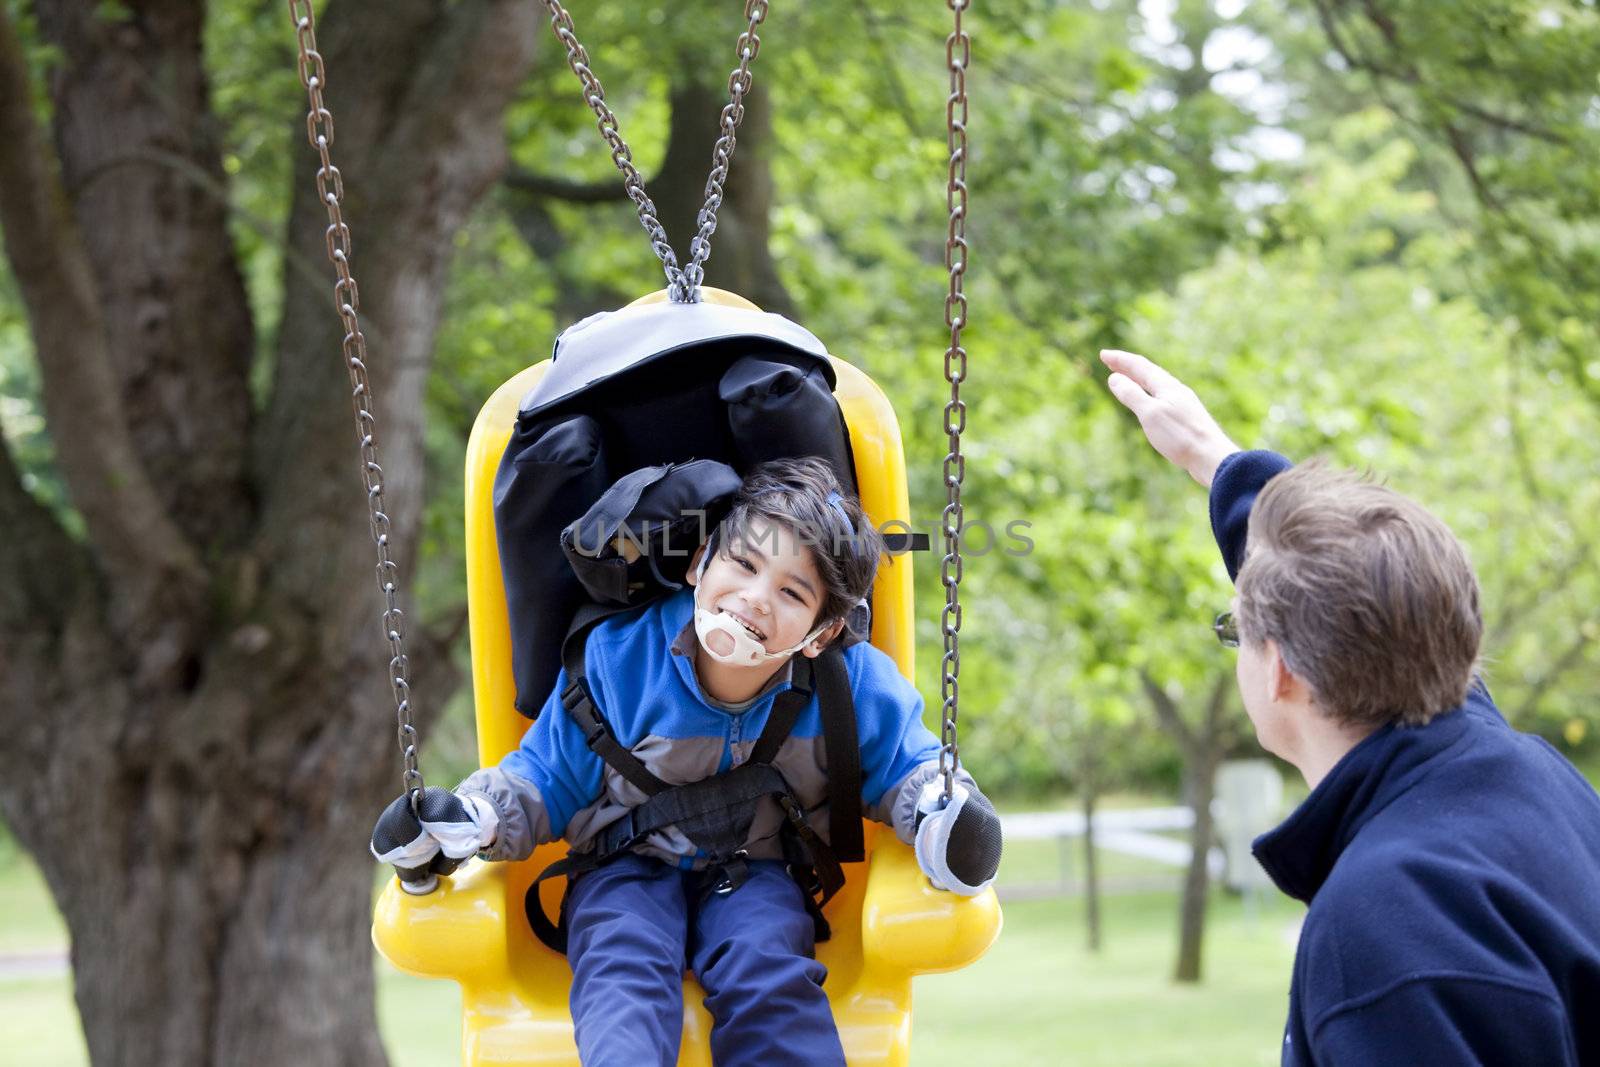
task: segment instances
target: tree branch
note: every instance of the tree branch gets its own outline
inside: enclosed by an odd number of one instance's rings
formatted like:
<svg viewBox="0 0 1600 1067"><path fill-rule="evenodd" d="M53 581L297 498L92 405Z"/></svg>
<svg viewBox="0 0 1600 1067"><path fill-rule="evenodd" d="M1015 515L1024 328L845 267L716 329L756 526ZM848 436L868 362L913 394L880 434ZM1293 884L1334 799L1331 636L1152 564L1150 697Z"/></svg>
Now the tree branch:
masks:
<svg viewBox="0 0 1600 1067"><path fill-rule="evenodd" d="M174 582L193 591L205 582L198 556L167 514L135 452L119 400L91 268L47 144L34 118L30 85L20 41L8 15L0 9L0 145L0 227L30 321L42 377L45 407L62 474L111 581L128 584L130 578L159 586Z"/></svg>
<svg viewBox="0 0 1600 1067"><path fill-rule="evenodd" d="M610 179L592 183L579 182L536 173L521 167L514 167L509 169L502 181L507 187L522 192L582 204L625 202L629 200L620 175Z"/></svg>
<svg viewBox="0 0 1600 1067"><path fill-rule="evenodd" d="M94 284L108 359L131 442L162 506L176 527L208 557L235 544L249 525L252 504L245 480L248 431L254 415L247 383L256 335L231 233L220 127L211 106L202 50L203 3L136 4L137 14L111 15L92 2L63 2L39 6L40 31L63 57L51 78L53 134L61 175Z"/></svg>
<svg viewBox="0 0 1600 1067"><path fill-rule="evenodd" d="M1570 146L1570 139L1553 131L1524 120L1515 119L1453 96L1441 97L1447 104L1484 123L1527 136L1555 146Z"/></svg>
<svg viewBox="0 0 1600 1067"><path fill-rule="evenodd" d="M1569 138L1529 120L1509 116L1450 94L1441 93L1424 82L1419 71L1413 66L1389 66L1364 54L1359 55L1339 31L1336 18L1324 0L1315 0L1318 17L1330 44L1346 65L1376 78L1396 80L1427 91L1440 102L1488 125L1525 135L1552 145L1565 146L1571 143ZM1398 28L1389 17L1368 3L1363 5L1369 19L1378 29L1391 49L1398 55L1405 55L1398 39Z"/></svg>
<svg viewBox="0 0 1600 1067"><path fill-rule="evenodd" d="M1176 703L1145 669L1139 672L1140 681L1153 707L1161 727L1174 737L1187 758L1198 756L1200 745L1192 729L1184 721Z"/></svg>
<svg viewBox="0 0 1600 1067"><path fill-rule="evenodd" d="M1229 698L1234 680L1231 672L1221 671L1208 698L1206 716L1206 735L1212 739L1221 741L1221 747L1226 747L1232 741L1231 732L1223 729L1227 715Z"/></svg>
<svg viewBox="0 0 1600 1067"><path fill-rule="evenodd" d="M1534 684L1530 691L1525 695L1512 719L1513 722L1523 721L1535 711L1539 700L1563 675L1583 663L1588 652L1597 642L1580 627L1578 634L1551 666Z"/></svg>
<svg viewBox="0 0 1600 1067"><path fill-rule="evenodd" d="M1476 151L1466 133L1453 123L1445 122L1442 127L1447 145L1460 163L1478 200L1488 209L1499 214L1504 211L1504 204L1483 179L1476 162Z"/></svg>
<svg viewBox="0 0 1600 1067"><path fill-rule="evenodd" d="M0 433L0 529L5 530L9 549L0 555L0 643L10 644L6 634L63 618L73 588L73 576L81 570L81 554L58 522L26 489L4 437Z"/></svg>
<svg viewBox="0 0 1600 1067"><path fill-rule="evenodd" d="M336 156L348 192L343 213L353 233L353 268L361 287L361 323L368 339L368 360L392 547L405 579L411 574L424 489L423 436L425 394L454 236L478 201L504 174L504 110L524 76L537 36L537 13L529 4L499 0L465 5L399 3L382 22L383 50L371 47L358 8L334 6L318 27L339 134ZM366 633L376 597L366 591L373 549L366 533L346 370L339 356L342 331L329 302L333 270L323 265L325 283L309 294L297 279L288 279L271 408L254 443L263 521L255 547L275 594L335 642ZM289 228L292 247L321 259L326 214L311 185L310 149L301 142ZM394 55L406 56L405 71L395 72Z"/></svg>
<svg viewBox="0 0 1600 1067"><path fill-rule="evenodd" d="M1499 611L1494 625L1485 636L1484 645L1490 647L1499 645L1510 639L1514 631L1534 610L1547 604L1551 598L1569 586L1572 578L1580 573L1585 564L1594 565L1592 542L1584 540L1574 546L1573 550L1545 571L1553 575L1550 581L1522 589L1515 599L1508 599Z"/></svg>
<svg viewBox="0 0 1600 1067"><path fill-rule="evenodd" d="M875 54L877 64L883 76L891 108L899 117L907 133L914 139L921 139L922 133L916 114L910 103L909 96L900 70L884 39L882 15L870 4L863 4L856 7L863 20L866 34Z"/></svg>
<svg viewBox="0 0 1600 1067"><path fill-rule="evenodd" d="M454 655L468 625L469 617L466 605L462 603L428 626L419 628L414 632L410 654L414 662L413 687L425 702L433 722L438 722L437 712L443 709L465 681L464 674L456 664Z"/></svg>

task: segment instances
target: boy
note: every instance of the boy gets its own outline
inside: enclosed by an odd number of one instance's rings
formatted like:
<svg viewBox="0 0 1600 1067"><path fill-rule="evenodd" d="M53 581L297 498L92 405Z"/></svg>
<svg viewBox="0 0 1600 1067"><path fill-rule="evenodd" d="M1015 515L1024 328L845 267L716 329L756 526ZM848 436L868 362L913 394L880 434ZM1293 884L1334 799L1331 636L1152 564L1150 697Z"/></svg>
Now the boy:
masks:
<svg viewBox="0 0 1600 1067"><path fill-rule="evenodd" d="M810 459L763 463L745 479L728 517L692 561L688 589L597 625L586 642L585 667L592 702L620 746L669 786L703 781L750 761L780 695L795 687L797 660L812 660L849 635L846 619L870 590L883 544L856 502L841 494L826 463ZM717 1064L843 1064L843 1052L822 985L826 971L814 958L815 929L804 892L785 869L784 814L774 797L761 797L736 860L712 869L705 851L672 826L572 881L566 904L572 1013L581 1060L590 1065L676 1062L682 1025L681 980L686 965L696 973L713 1016L712 1055ZM559 697L569 682L565 672L517 751L468 777L455 792L427 797L419 835L385 824L411 815L402 797L374 831L374 854L399 866L423 866L439 849L453 859L482 851L488 860L523 859L537 844L563 836L579 853L646 800L646 792L594 753ZM843 650L856 714L864 810L916 847L919 863L937 888L973 895L991 883L999 858L998 818L964 772L947 807L943 802L938 742L921 723L922 700L883 652L860 642ZM770 758L818 837L828 836L827 775L820 703L813 693Z"/></svg>

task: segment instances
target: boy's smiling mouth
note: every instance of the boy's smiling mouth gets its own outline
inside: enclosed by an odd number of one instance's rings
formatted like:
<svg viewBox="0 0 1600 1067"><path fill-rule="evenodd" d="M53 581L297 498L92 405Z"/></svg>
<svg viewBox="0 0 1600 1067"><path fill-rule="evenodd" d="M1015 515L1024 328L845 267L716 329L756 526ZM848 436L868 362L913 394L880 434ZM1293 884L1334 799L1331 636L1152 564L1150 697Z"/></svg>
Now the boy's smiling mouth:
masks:
<svg viewBox="0 0 1600 1067"><path fill-rule="evenodd" d="M754 626L745 618L737 613L731 611L727 613L732 617L748 632L757 640L764 642L767 636L760 630Z"/></svg>

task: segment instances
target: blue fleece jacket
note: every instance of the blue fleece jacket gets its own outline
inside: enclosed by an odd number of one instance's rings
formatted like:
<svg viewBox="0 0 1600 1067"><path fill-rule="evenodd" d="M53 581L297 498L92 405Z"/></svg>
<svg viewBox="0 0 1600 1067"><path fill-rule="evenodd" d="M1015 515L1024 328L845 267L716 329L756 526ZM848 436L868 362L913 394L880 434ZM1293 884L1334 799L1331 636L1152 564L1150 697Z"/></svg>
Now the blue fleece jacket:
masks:
<svg viewBox="0 0 1600 1067"><path fill-rule="evenodd" d="M753 702L730 710L707 698L685 648L693 648L693 596L688 589L598 625L586 642L586 674L595 703L619 742L668 785L700 781L748 760L780 693L792 687L785 675ZM501 833L490 858L521 858L536 844L562 836L577 848L645 797L594 753L558 699L567 682L563 671L541 715L499 766L474 773L460 789L485 795L499 812ZM939 741L921 722L922 698L884 652L862 642L843 651L856 711L865 815L893 826L898 836L909 843L915 830L916 799L922 785L938 776ZM828 836L825 748L819 697L813 693L774 760L820 835ZM749 852L755 858L782 857L776 829L784 817L774 802L759 802ZM640 851L687 866L702 863L704 856L688 839L672 831L655 835Z"/></svg>
<svg viewBox="0 0 1600 1067"><path fill-rule="evenodd" d="M1255 854L1282 891L1309 904L1294 967L1282 1060L1285 1065L1600 1065L1600 796L1546 741L1510 729L1479 680L1461 705L1416 728L1383 727L1353 748L1284 823L1255 841ZM1243 562L1250 506L1268 480L1292 464L1270 451L1231 455L1218 469L1211 493L1211 522L1231 577Z"/></svg>

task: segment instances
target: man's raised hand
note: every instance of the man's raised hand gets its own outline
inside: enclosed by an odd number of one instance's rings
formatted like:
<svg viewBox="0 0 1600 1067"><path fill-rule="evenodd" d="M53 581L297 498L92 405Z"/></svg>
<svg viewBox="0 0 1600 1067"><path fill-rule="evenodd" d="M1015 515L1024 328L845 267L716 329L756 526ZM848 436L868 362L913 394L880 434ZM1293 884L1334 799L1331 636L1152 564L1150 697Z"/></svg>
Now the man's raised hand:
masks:
<svg viewBox="0 0 1600 1067"><path fill-rule="evenodd" d="M1149 442L1160 454L1189 473L1200 484L1209 489L1218 466L1227 455L1240 450L1224 432L1191 388L1148 358L1132 353L1110 349L1099 352L1102 360L1112 372L1106 384L1116 399L1136 415Z"/></svg>

